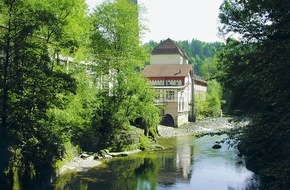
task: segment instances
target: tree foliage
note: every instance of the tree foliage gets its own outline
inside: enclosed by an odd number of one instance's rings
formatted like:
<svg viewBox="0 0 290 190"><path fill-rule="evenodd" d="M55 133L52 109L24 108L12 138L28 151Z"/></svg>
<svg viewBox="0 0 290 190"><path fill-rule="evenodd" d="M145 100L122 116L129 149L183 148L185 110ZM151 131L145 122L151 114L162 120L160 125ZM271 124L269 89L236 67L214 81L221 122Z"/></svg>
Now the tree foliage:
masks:
<svg viewBox="0 0 290 190"><path fill-rule="evenodd" d="M216 76L218 72L219 74L218 67L218 60L217 56L218 54L216 56L207 58L201 62L200 67L200 73L202 77L206 80L214 79Z"/></svg>
<svg viewBox="0 0 290 190"><path fill-rule="evenodd" d="M206 103L207 101L206 108L207 116L220 117L222 114L221 105L222 107L222 88L219 82L215 80L210 80L212 81L208 81L208 86L206 98Z"/></svg>
<svg viewBox="0 0 290 190"><path fill-rule="evenodd" d="M250 0L248 1L226 0L221 7L220 20L224 24L221 30L224 34L238 34L240 41L232 40L228 40L225 50L220 56L222 63L219 68L224 72L220 74L221 79L227 88L230 89L233 96L232 104L235 108L240 109L247 114L251 114L253 121L246 129L240 144L240 149L248 156L247 162L249 167L259 173L262 179L262 188L267 189L287 189L290 184L289 175L290 151L290 140L289 127L290 121L289 98L290 90L289 86L290 78L289 72L290 68L290 59L289 55L290 49L289 27L290 22L289 17L290 4L287 0L271 1L262 1Z"/></svg>
<svg viewBox="0 0 290 190"><path fill-rule="evenodd" d="M208 81L207 92L205 93L196 93L195 96L195 102L194 100L195 106L195 112L197 119L200 119L204 117L220 117L222 114L222 108L221 110L222 104L222 88L220 84L217 80L213 79Z"/></svg>
<svg viewBox="0 0 290 190"><path fill-rule="evenodd" d="M125 0L119 0L115 2L106 2L96 8L94 13L91 16L95 31L92 36L92 49L97 63L96 72L98 76L108 78L107 82L113 85L107 89L101 91L99 95L102 100L101 108L96 113L93 127L99 137L98 142L98 148L108 147L111 143L111 147L117 149L123 149L127 147L117 147L121 132L129 129L130 124L135 124L135 119L141 118L143 127L147 136L150 128L155 128L158 123L158 110L153 104L154 98L152 90L138 72L137 68L144 64L145 57L145 50L140 46L139 35L138 7L135 5Z"/></svg>
<svg viewBox="0 0 290 190"><path fill-rule="evenodd" d="M222 44L221 42L215 42L211 43L203 42L199 40L193 38L191 42L185 41L178 42L178 45L188 54L189 58L189 63L193 64L194 66L195 73L202 76L201 67L203 61L208 58L212 58L216 55L220 48L221 48Z"/></svg>
<svg viewBox="0 0 290 190"><path fill-rule="evenodd" d="M51 49L73 49L79 46L75 35L70 35L67 28L74 14L72 13L74 8L80 8L77 3L84 3L84 1L65 1L59 2L51 0L44 1L28 0L1 0L1 18L0 49L4 53L1 58L0 63L1 65L0 70L1 74L0 93L1 102L0 106L1 122L0 131L1 143L6 145L1 150L8 160L1 160L1 171L7 170L8 177L2 181L3 172L1 175L1 184L6 188L6 183L13 184L12 174L17 175L28 184L30 179L24 177L36 175L47 172L52 166L56 159L61 158L63 151L63 144L69 135L69 126L65 125L56 125L52 122L52 110L57 108L61 110L68 105L69 99L77 92L77 86L76 81L70 74L66 73L61 69L56 69L53 59L54 55L50 53ZM86 11L83 8L83 17Z"/></svg>

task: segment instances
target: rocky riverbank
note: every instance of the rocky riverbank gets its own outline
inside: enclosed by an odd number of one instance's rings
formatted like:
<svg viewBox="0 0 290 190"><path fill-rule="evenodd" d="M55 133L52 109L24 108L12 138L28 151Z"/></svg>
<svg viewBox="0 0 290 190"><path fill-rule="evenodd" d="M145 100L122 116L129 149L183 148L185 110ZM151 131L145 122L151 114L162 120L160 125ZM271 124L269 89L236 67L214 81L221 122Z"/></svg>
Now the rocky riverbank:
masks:
<svg viewBox="0 0 290 190"><path fill-rule="evenodd" d="M102 164L102 162L94 159L94 156L90 156L86 158L82 158L79 156L77 157L76 157L71 161L67 163L59 169L58 174L61 175L67 172L71 171L76 172L85 171L92 168L97 166L101 164Z"/></svg>
<svg viewBox="0 0 290 190"><path fill-rule="evenodd" d="M188 135L208 133L216 133L220 132L237 127L241 127L246 125L250 122L247 118L237 123L231 122L232 118L226 117L221 118L206 118L197 122L193 123L189 123L177 128L159 125L158 126L158 132L160 137L162 138ZM93 154L86 154L86 153L76 157L71 161L67 163L59 169L58 174L60 175L69 171L74 171L78 172L81 171L85 171L89 169L97 166L101 164L102 162L100 159L99 155ZM142 150L137 150L133 151L121 152L116 153L112 153L106 152L108 153L101 158L107 159L112 157L121 156L128 156L128 155L140 152Z"/></svg>
<svg viewBox="0 0 290 190"><path fill-rule="evenodd" d="M87 154L89 153L83 153L78 156L77 156L72 160L61 167L58 171L58 175L61 175L65 173L70 171L77 172L86 171L89 169L93 168L102 164L102 159L109 159L113 157L117 157L128 156L131 154L135 154L139 152L141 152L141 150L137 149L138 150L119 152L112 152L104 151L102 152L106 152L102 155L94 153Z"/></svg>
<svg viewBox="0 0 290 190"><path fill-rule="evenodd" d="M208 133L216 133L231 129L233 128L246 126L249 122L249 119L242 119L241 121L237 122L233 122L233 118L227 117L222 117L220 118L206 118L197 122L193 123L188 123L178 128L159 125L158 126L158 132L161 138L162 137L170 137L181 136L197 134Z"/></svg>

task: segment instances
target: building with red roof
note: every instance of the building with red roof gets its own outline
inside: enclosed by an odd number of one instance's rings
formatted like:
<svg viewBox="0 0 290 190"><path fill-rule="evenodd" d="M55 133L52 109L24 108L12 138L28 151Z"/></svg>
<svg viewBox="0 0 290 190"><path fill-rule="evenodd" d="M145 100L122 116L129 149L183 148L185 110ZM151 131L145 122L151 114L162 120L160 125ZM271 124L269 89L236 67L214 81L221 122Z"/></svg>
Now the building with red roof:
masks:
<svg viewBox="0 0 290 190"><path fill-rule="evenodd" d="M158 94L155 103L163 108L161 114L163 117L161 124L169 126L175 126L179 127L183 124L194 120L194 107L193 103L195 93L205 93L207 89L207 83L198 76L194 74L192 65L188 64L188 57L184 51L174 42L170 39L167 39L154 48L151 54L151 63L144 68L142 75L147 78L149 82Z"/></svg>

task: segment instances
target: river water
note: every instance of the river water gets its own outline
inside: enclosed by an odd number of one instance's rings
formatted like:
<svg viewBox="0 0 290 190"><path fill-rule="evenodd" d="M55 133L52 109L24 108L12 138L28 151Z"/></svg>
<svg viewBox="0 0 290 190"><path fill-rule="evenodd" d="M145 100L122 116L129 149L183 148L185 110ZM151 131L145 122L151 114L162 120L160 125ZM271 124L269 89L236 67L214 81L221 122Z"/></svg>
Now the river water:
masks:
<svg viewBox="0 0 290 190"><path fill-rule="evenodd" d="M222 149L211 149L215 142L227 138L223 135L221 136L205 136L200 138L196 138L192 136L188 136L160 139L159 141L166 149L162 151L152 152L144 152L126 157L113 159L101 165L86 172L72 173L61 176L49 189L62 190L148 190L186 190L190 189L197 190L243 190L258 189L255 174L246 169L243 158L237 157L237 150L229 147L227 143L221 143Z"/></svg>

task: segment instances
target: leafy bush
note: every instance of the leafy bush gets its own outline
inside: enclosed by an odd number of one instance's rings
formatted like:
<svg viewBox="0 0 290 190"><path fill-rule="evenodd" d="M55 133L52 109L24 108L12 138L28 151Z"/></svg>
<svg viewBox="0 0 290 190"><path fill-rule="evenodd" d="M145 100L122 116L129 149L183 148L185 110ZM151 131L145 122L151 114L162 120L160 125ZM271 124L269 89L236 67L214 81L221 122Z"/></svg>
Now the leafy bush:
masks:
<svg viewBox="0 0 290 190"><path fill-rule="evenodd" d="M212 80L208 82L208 86L206 98L206 106L205 111L207 116L220 117L221 115L221 107L222 89L220 84L216 80Z"/></svg>
<svg viewBox="0 0 290 190"><path fill-rule="evenodd" d="M210 80L212 81L208 81L208 85L207 92L206 94L202 93L196 93L195 96L195 114L197 119L200 119L204 117L220 117L222 114L221 106L222 104L222 99L221 101L222 95L222 89L220 83L215 80Z"/></svg>
<svg viewBox="0 0 290 190"><path fill-rule="evenodd" d="M143 150L147 150L150 149L150 140L147 136L143 135L141 137L140 135L139 141L140 139L139 149Z"/></svg>
<svg viewBox="0 0 290 190"><path fill-rule="evenodd" d="M206 109L207 105L206 98L206 94L198 93L196 93L194 99L195 113L196 119L201 119L206 116Z"/></svg>

